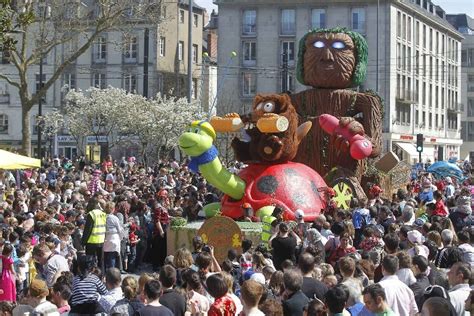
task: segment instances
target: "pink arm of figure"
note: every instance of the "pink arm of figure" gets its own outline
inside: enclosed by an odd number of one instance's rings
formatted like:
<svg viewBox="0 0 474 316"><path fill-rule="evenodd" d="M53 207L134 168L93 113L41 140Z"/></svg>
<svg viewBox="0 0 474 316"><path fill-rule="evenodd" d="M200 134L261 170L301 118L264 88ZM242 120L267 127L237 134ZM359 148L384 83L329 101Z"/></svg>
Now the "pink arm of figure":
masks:
<svg viewBox="0 0 474 316"><path fill-rule="evenodd" d="M352 158L356 160L360 160L369 157L372 151L372 143L367 138L363 136L358 134L352 135L347 127L341 127L339 124L339 119L331 115L327 114L319 115L319 123L322 129L327 133L331 135L341 135L344 139L348 141L350 145L350 153Z"/></svg>

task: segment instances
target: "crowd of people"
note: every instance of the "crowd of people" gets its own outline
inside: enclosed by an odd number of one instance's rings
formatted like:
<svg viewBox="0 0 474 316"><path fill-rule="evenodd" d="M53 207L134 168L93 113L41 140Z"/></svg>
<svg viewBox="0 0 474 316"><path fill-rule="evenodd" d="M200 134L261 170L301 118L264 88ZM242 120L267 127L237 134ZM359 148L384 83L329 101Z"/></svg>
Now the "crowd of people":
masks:
<svg viewBox="0 0 474 316"><path fill-rule="evenodd" d="M299 315L465 315L471 311L471 271L474 264L474 235L471 197L474 193L469 177L463 182L449 177L438 179L420 169L412 182L388 199L382 197L382 191L376 184L371 188L368 201L352 199L348 210L338 209L332 202L313 223L306 223L302 210L295 210L296 222L285 222L281 209L275 207L272 215L263 219L262 243L256 244L245 238L242 243L242 254L230 248L226 259L220 263L214 255L214 249L196 235L191 249L181 248L167 257L167 231L173 218L183 217L190 221L204 219L203 206L219 200L219 194L198 174L191 173L185 165L173 160L161 161L152 168L143 166L132 158L114 161L109 155L101 165L88 164L83 160L54 159L44 162L42 169L14 172L0 170L0 273L0 314L5 315L132 315L220 315L224 316ZM249 206L243 205L245 220L260 221ZM228 167L235 172L243 166L237 163Z"/></svg>

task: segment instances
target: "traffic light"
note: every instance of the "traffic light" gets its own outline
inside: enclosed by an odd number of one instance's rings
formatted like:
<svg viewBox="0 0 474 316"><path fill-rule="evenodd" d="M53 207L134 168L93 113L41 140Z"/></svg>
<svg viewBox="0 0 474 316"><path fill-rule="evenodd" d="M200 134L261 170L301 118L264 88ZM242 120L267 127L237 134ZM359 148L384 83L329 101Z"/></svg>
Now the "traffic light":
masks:
<svg viewBox="0 0 474 316"><path fill-rule="evenodd" d="M417 152L423 152L423 143L424 139L423 134L417 134L417 139L416 148Z"/></svg>

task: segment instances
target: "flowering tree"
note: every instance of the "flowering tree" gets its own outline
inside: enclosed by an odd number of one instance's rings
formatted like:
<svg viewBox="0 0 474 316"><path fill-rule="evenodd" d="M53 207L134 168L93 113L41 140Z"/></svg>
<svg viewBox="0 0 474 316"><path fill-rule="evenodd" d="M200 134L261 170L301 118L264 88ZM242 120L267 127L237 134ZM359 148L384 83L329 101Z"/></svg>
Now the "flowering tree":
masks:
<svg viewBox="0 0 474 316"><path fill-rule="evenodd" d="M68 92L65 98L66 102L64 113L51 112L43 117L44 129L56 132L62 128L75 138L81 151L84 146L82 142L87 136L107 136L109 143L109 148L121 142L137 142L141 145L143 159L149 154L155 154L159 156L163 154L163 150L168 151L176 146L178 138L187 124L196 119L200 118L198 102L188 103L185 98L163 97L159 94L153 99L148 99L140 95L128 93L122 89L110 87L105 89L90 88L84 92L72 90Z"/></svg>

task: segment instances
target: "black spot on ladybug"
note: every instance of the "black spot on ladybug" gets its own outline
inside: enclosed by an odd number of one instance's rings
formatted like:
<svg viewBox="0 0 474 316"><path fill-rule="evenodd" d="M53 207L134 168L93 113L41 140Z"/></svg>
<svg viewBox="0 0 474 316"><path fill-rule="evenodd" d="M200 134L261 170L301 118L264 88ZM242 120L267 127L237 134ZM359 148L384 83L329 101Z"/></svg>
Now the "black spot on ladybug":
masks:
<svg viewBox="0 0 474 316"><path fill-rule="evenodd" d="M267 194L271 194L276 192L278 185L278 181L275 176L267 175L269 176L264 176L259 179L257 183L257 187L260 192Z"/></svg>

